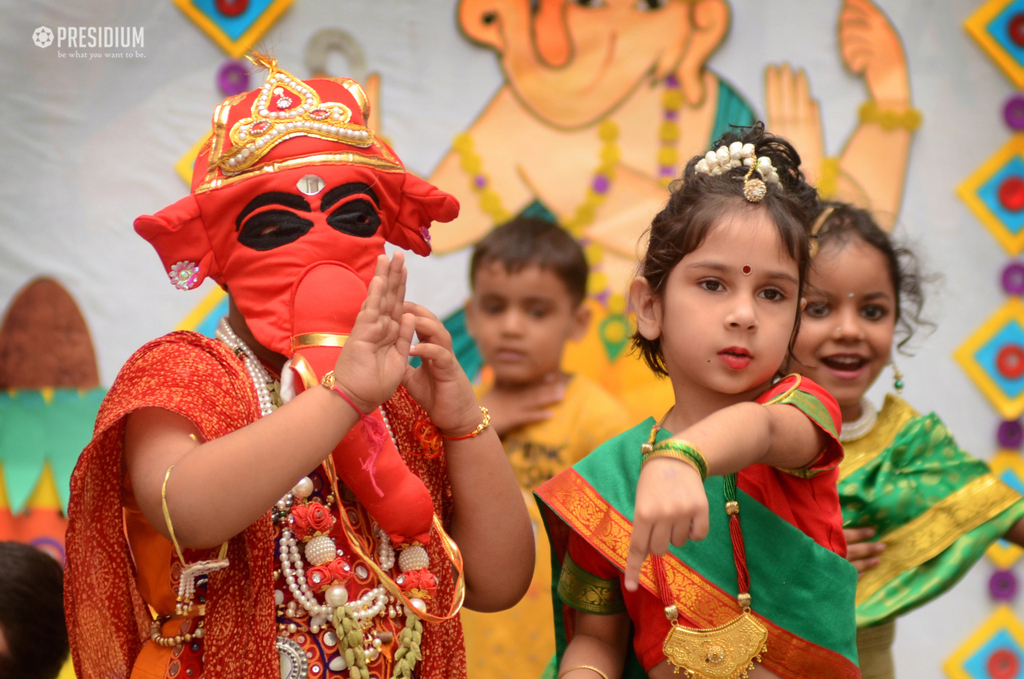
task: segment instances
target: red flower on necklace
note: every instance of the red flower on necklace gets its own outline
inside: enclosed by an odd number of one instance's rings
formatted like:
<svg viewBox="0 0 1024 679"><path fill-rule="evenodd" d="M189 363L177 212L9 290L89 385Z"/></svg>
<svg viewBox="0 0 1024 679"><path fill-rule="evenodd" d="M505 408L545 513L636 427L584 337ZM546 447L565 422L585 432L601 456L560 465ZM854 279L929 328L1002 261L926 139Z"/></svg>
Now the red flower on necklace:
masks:
<svg viewBox="0 0 1024 679"><path fill-rule="evenodd" d="M335 520L327 508L319 502L309 502L309 503L292 507L291 514L293 529L297 537L305 541L318 535L329 533L334 526Z"/></svg>

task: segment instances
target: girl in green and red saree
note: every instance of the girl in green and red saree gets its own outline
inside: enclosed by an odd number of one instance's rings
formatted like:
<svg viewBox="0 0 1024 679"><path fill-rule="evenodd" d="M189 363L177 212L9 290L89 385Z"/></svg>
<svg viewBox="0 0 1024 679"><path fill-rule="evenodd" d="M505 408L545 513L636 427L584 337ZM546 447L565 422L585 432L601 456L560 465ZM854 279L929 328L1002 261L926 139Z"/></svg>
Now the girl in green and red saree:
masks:
<svg viewBox="0 0 1024 679"><path fill-rule="evenodd" d="M922 279L913 253L895 244L868 212L846 204L828 204L816 221L818 250L809 273L806 308L794 350L794 369L824 385L839 403L844 423L842 434L846 456L839 470L840 498L849 546L848 557L861 573L856 592L858 654L864 678L891 679L895 674L892 652L896 618L936 598L954 586L994 541L1000 538L1024 545L1024 498L992 474L986 464L962 450L936 414L921 415L896 394L887 394L880 412L864 396L891 360L893 348L903 349L921 323ZM902 378L894 366L894 390L902 392Z"/></svg>
<svg viewBox="0 0 1024 679"><path fill-rule="evenodd" d="M708 155L692 159L650 229L649 244L629 293L638 325L632 344L655 373L670 378L676 402L659 422L651 418L608 442L539 489L552 541L560 678L670 677L681 669L687 677L857 677L854 613L855 570L847 561L836 480L843 453L838 438L839 409L833 397L808 379L793 375L779 379L798 328L804 278L809 259L809 228L818 205L815 190L804 181L795 149L758 126L724 137Z"/></svg>

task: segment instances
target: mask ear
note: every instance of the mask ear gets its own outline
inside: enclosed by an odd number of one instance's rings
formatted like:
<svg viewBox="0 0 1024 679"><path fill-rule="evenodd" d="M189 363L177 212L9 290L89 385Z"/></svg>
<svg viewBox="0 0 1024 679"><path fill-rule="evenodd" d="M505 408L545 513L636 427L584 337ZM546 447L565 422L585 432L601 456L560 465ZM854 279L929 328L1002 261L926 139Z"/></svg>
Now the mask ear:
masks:
<svg viewBox="0 0 1024 679"><path fill-rule="evenodd" d="M153 215L142 215L133 222L136 232L153 245L171 279L171 283L180 289L187 290L197 287L209 276L220 282L220 272L196 198L191 194Z"/></svg>
<svg viewBox="0 0 1024 679"><path fill-rule="evenodd" d="M424 256L431 252L429 228L433 221L450 222L459 214L459 203L454 197L440 190L431 184L410 173L406 173L402 193L401 203L393 225L387 235L387 241Z"/></svg>

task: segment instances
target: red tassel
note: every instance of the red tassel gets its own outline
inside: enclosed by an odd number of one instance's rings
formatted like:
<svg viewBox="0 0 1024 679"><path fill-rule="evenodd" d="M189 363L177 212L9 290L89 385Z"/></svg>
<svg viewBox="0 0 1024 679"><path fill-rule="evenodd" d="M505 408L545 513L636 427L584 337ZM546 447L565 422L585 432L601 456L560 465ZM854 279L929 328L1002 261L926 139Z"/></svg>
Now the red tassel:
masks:
<svg viewBox="0 0 1024 679"><path fill-rule="evenodd" d="M746 563L745 551L743 537L739 522L739 517L737 513L730 516L730 532L733 545L734 560L736 565L739 593L749 593L750 581L749 574Z"/></svg>
<svg viewBox="0 0 1024 679"><path fill-rule="evenodd" d="M367 444L369 453L362 463L362 469L368 473L372 487L379 497L383 497L384 493L379 487L374 476L377 457L383 449L388 436L387 431L383 423L371 415L363 415L361 419L362 433Z"/></svg>

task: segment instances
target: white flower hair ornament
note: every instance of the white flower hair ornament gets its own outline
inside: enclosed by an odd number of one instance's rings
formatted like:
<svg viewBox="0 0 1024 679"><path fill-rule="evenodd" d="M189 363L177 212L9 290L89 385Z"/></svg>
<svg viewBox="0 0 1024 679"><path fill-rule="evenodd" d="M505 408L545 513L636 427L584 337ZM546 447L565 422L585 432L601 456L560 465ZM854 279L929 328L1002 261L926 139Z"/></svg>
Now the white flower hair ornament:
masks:
<svg viewBox="0 0 1024 679"><path fill-rule="evenodd" d="M744 179L743 195L749 202L761 202L767 193L767 183L781 184L776 169L772 166L771 159L765 156L757 157L754 145L737 141L727 145L722 145L713 151L709 151L695 166L695 172L716 176L740 167L749 167ZM760 178L751 176L755 170L760 174Z"/></svg>

